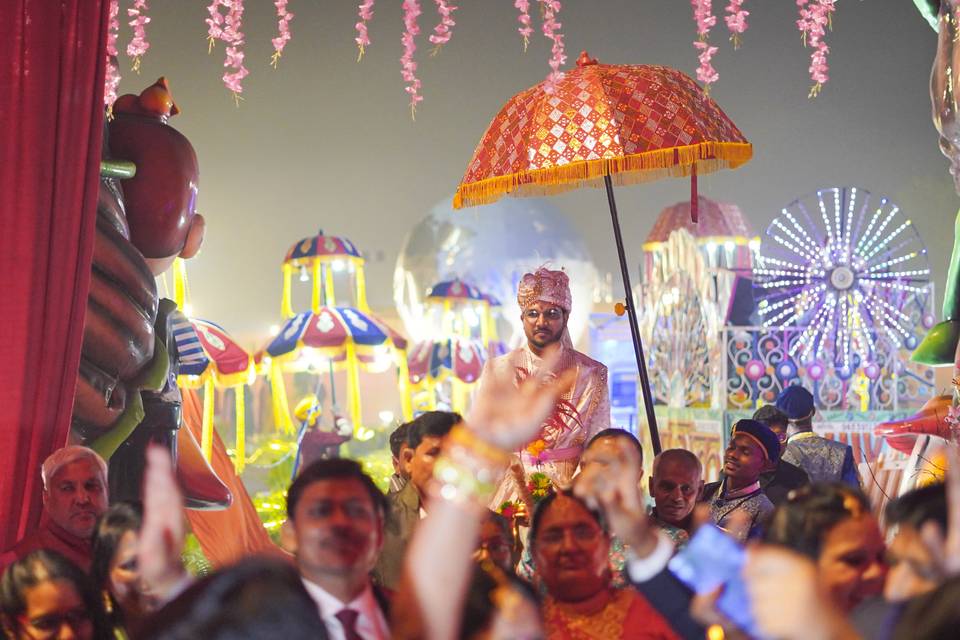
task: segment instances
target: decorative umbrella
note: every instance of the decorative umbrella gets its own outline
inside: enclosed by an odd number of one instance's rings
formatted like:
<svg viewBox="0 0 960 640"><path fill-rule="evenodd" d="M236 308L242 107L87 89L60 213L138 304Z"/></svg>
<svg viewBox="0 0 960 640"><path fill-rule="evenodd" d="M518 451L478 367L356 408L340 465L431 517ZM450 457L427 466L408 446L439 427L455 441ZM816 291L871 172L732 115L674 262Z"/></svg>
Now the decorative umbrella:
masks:
<svg viewBox="0 0 960 640"><path fill-rule="evenodd" d="M459 279L459 278L436 283L431 289L425 300L428 304L437 305L442 308L443 316L440 329L443 334L447 334L454 330L452 321L454 305L458 305L462 311L460 329L462 337L471 338L469 326L479 323L480 329L480 340L485 347L492 338L495 331L491 324L492 317L490 311L492 298L487 296L476 287Z"/></svg>
<svg viewBox="0 0 960 640"><path fill-rule="evenodd" d="M414 346L408 357L409 378L411 383L418 384L428 381L434 383L439 382L449 376L468 384L474 383L479 379L485 359L485 349L478 341L465 339L458 337L452 337L447 339L421 342Z"/></svg>
<svg viewBox="0 0 960 640"><path fill-rule="evenodd" d="M659 453L660 443L612 185L628 184L673 176L691 176L692 218L696 220L696 176L723 168L735 168L751 159L752 147L736 126L691 78L676 70L656 65L600 65L582 52L574 69L566 73L549 94L545 82L516 95L505 104L483 135L456 193L453 204L455 208L493 202L503 195L540 195L560 192L583 186L605 186L626 296L625 300L653 448Z"/></svg>
<svg viewBox="0 0 960 640"><path fill-rule="evenodd" d="M211 456L213 436L214 387L233 388L235 396L236 425L235 468L238 473L242 472L245 460L245 414L244 387L252 382L255 372L253 360L249 353L237 344L222 327L206 320L186 318L178 315L173 322L173 333L180 358L178 384L185 389L204 388L201 449L205 458L209 461Z"/></svg>
<svg viewBox="0 0 960 640"><path fill-rule="evenodd" d="M406 347L406 339L370 313L350 307L332 307L322 306L315 312L300 313L287 320L277 335L267 347L266 352L272 359L272 378L274 393L274 406L281 424L292 431L282 381L281 366L288 362L295 369L295 361L303 355L305 347L315 350L323 357L348 370L348 390L350 397L349 414L355 428L361 426L361 407L359 377L360 363L370 367L377 361L378 352L391 354L400 369L401 396L404 404L403 409L405 417L410 416L409 398L405 388L408 378L406 358L402 352Z"/></svg>
<svg viewBox="0 0 960 640"><path fill-rule="evenodd" d="M368 311L364 271L364 260L360 252L348 238L324 235L322 229L317 235L301 239L290 248L285 256L282 268L283 277L282 312L284 318L289 318L293 316L291 284L294 273L299 271L301 280L305 281L312 278L312 300L311 309L315 312L323 305L332 306L336 304L334 288L334 272L348 270L353 273L356 285L355 299L357 307L364 311Z"/></svg>
<svg viewBox="0 0 960 640"><path fill-rule="evenodd" d="M455 336L449 338L425 341L414 346L408 357L409 380L416 390L422 390L428 392L430 408L435 407L437 385L449 380L451 384L451 409L462 413L466 409L467 387L477 382L483 367L486 349L480 341Z"/></svg>

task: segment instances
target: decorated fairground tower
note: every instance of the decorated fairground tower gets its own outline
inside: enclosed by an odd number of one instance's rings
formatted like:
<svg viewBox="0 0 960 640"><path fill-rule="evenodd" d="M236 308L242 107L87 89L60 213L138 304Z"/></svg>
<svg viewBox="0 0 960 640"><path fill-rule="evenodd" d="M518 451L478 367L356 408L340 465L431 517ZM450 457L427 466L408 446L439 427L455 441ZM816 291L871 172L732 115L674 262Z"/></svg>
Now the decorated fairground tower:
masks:
<svg viewBox="0 0 960 640"><path fill-rule="evenodd" d="M743 296L744 278L748 278L753 263L752 252L760 244L738 206L699 197L699 221L692 222L689 200L663 209L644 244L642 300L644 340L649 346L652 392L657 403L669 406L710 408L722 402L723 388L712 383L720 374L719 332L734 312L738 291Z"/></svg>
<svg viewBox="0 0 960 640"><path fill-rule="evenodd" d="M360 381L361 373L388 373L396 377L399 394L398 402L403 419L409 419L411 412L407 382L406 340L371 312L367 303L363 256L347 238L325 235L321 232L299 241L290 248L283 261L283 293L281 308L284 321L262 355L261 368L270 378L274 424L279 431L293 435L301 442L307 430L313 428L333 434L328 443L332 448L351 437L364 442L375 435L364 416ZM294 298L294 276L311 289L308 310L298 311ZM288 395L288 379L293 382L296 399L293 413ZM346 383L337 384L338 372ZM340 402L345 402L346 410L342 412Z"/></svg>
<svg viewBox="0 0 960 640"><path fill-rule="evenodd" d="M497 337L494 313L500 302L459 278L436 283L430 290L423 303L422 315L423 339L419 340L409 353L408 366L415 410L430 410L444 408L463 413L467 410L471 389L478 381L486 358L502 351L503 347Z"/></svg>

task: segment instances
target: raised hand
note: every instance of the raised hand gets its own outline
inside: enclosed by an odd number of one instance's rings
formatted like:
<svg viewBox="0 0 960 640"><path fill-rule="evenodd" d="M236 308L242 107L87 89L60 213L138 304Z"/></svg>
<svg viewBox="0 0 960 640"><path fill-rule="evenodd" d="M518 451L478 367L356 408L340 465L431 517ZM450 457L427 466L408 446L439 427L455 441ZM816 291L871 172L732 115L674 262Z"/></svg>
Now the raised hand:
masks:
<svg viewBox="0 0 960 640"><path fill-rule="evenodd" d="M626 447L633 446L623 438L614 438L613 442L617 448L616 458L603 465L587 465L576 479L573 492L593 508L603 512L613 532L641 558L650 553L656 545L656 536L650 528L642 493L638 483L639 471L636 461L636 455L631 456Z"/></svg>
<svg viewBox="0 0 960 640"><path fill-rule="evenodd" d="M529 377L518 387L510 380L491 379L485 381L474 400L467 422L470 429L481 439L506 451L516 450L526 444L536 436L543 422L554 408L561 391L572 383L576 372L566 371L553 375L559 356L559 351L554 347L544 354L543 365L537 375Z"/></svg>
<svg viewBox="0 0 960 640"><path fill-rule="evenodd" d="M138 561L143 582L150 594L162 601L169 599L176 588L183 583L186 573L181 558L184 540L183 500L176 482L170 453L163 447L152 445L146 451L147 464L143 484L144 517L139 539Z"/></svg>

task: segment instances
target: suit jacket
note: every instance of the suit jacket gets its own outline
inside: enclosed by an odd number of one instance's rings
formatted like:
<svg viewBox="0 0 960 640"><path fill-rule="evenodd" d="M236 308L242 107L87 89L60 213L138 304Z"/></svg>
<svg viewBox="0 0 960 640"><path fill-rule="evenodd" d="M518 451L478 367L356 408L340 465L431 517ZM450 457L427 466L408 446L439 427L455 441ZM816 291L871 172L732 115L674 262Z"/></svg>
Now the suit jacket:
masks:
<svg viewBox="0 0 960 640"><path fill-rule="evenodd" d="M373 572L374 583L391 590L396 590L400 580L406 548L420 519L420 498L412 482L408 482L401 490L387 495L390 508L385 527L384 546Z"/></svg>
<svg viewBox="0 0 960 640"><path fill-rule="evenodd" d="M675 633L686 640L703 640L706 636L706 629L691 617L689 610L694 593L666 568L664 569L645 582L632 582L632 586L644 596L647 600L669 623Z"/></svg>
<svg viewBox="0 0 960 640"><path fill-rule="evenodd" d="M721 474L719 481L706 484L703 491L702 502L709 504L711 517L717 526L725 529L729 526L728 519L734 511L742 511L750 515L750 527L746 534L746 539L754 539L759 538L774 510L773 504L761 489L747 495L729 499L723 497L724 476ZM745 539L740 539L741 544Z"/></svg>
<svg viewBox="0 0 960 640"><path fill-rule="evenodd" d="M860 488L859 476L854 463L852 448L848 445L818 436L811 432L801 432L790 437L781 459L802 468L808 475L812 482L843 482L855 488Z"/></svg>
<svg viewBox="0 0 960 640"><path fill-rule="evenodd" d="M789 492L800 487L810 484L810 478L804 470L794 464L781 460L775 471L760 475L760 482L761 488L773 504L777 506L786 501Z"/></svg>

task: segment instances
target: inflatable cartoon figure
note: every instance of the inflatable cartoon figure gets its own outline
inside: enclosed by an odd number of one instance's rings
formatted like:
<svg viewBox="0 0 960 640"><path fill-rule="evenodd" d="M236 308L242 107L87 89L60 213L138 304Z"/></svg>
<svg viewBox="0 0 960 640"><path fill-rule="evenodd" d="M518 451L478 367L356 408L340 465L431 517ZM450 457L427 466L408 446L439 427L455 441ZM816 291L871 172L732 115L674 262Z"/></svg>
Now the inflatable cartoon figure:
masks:
<svg viewBox="0 0 960 640"><path fill-rule="evenodd" d="M178 443L184 450L178 469L189 507L212 508L229 504L229 493L193 451L189 436L177 436L180 422L180 395L176 385L176 346L169 324L178 312L170 300L159 300L154 277L165 271L177 257L190 258L198 252L203 239L204 219L195 211L199 177L196 155L188 139L166 123L169 117L179 112L163 78L136 96L129 94L119 97L113 108L115 118L105 127L104 168L101 179L90 291L85 318L84 336L70 440L91 446L110 459L111 498L139 500L144 448L151 441L163 444L176 453Z"/></svg>

